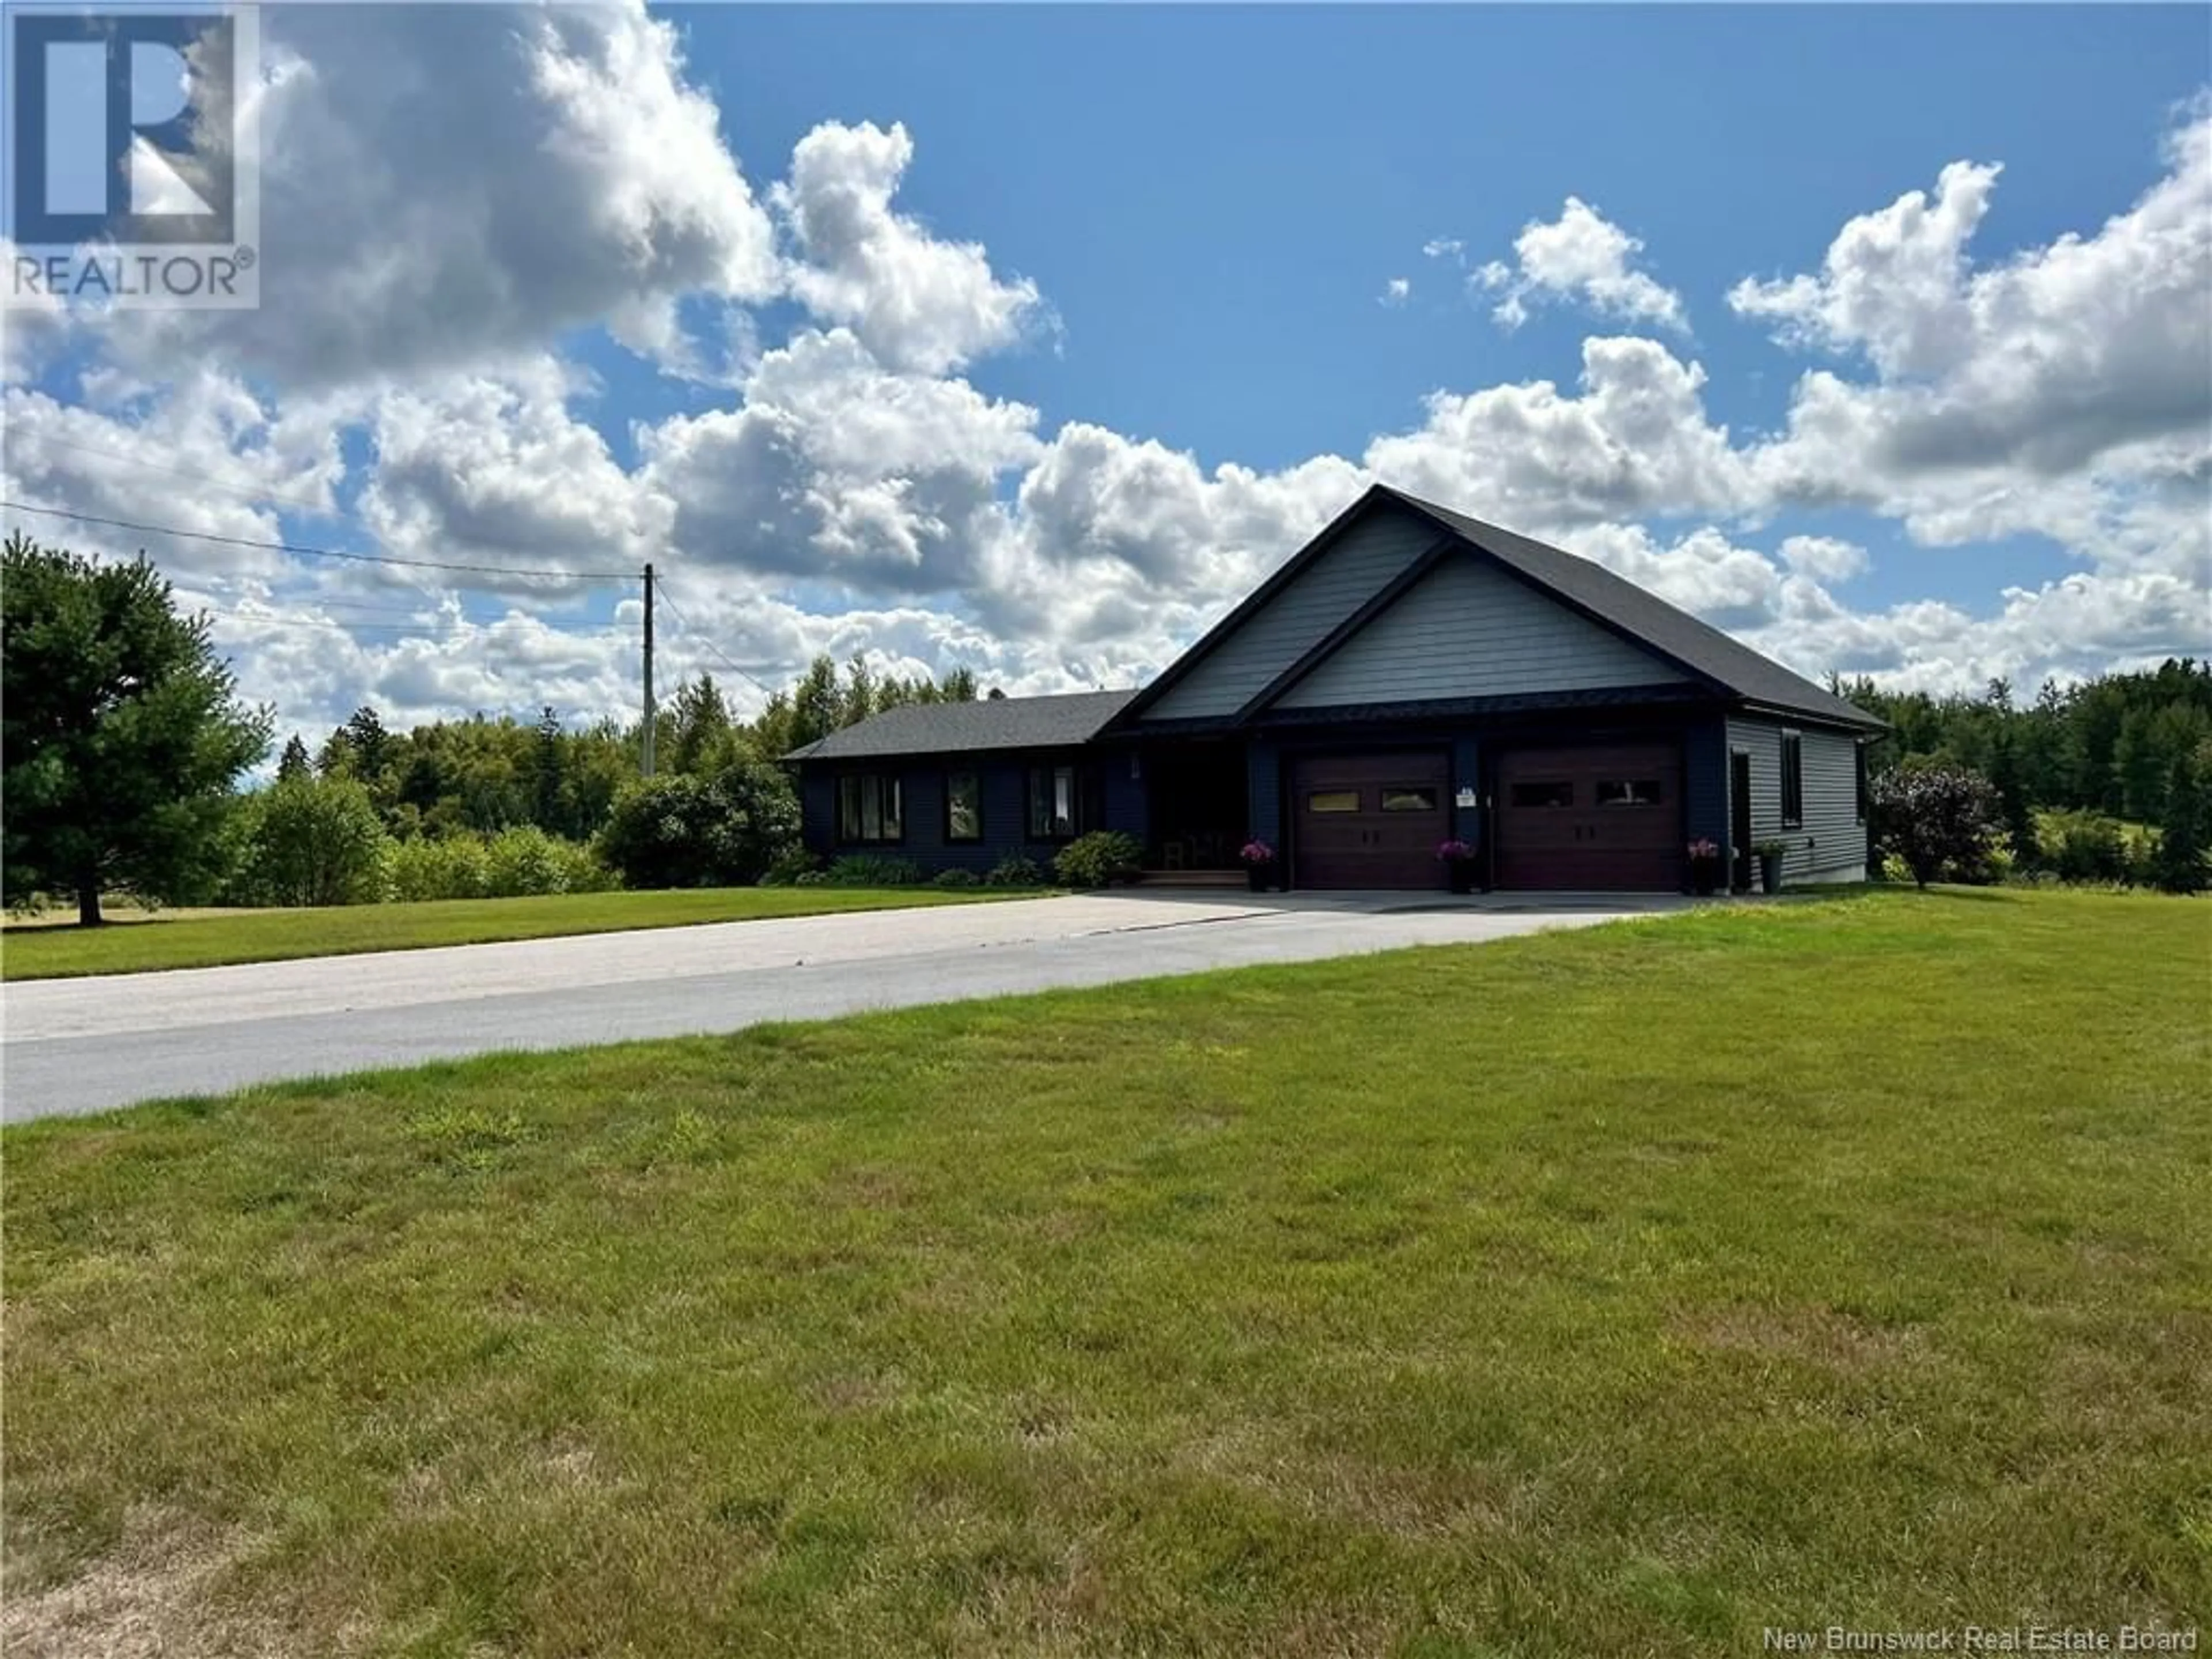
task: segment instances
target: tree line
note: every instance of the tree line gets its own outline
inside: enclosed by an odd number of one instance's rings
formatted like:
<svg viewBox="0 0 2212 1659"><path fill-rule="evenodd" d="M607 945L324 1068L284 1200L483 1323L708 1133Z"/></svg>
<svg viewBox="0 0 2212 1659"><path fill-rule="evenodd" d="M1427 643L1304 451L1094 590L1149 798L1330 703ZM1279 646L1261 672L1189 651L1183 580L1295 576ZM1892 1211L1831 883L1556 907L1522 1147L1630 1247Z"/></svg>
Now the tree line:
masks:
<svg viewBox="0 0 2212 1659"><path fill-rule="evenodd" d="M2184 657L2149 670L2107 674L2070 684L2048 683L2024 706L2007 680L1992 680L1978 696L1885 692L1865 679L1830 681L1836 693L1888 722L1893 731L1869 753L1876 788L1875 832L1896 851L1911 834L1905 819L1940 809L1954 829L1940 840L1954 855L1929 861L1923 836L1917 866L1952 874L2036 872L2064 879L2141 883L2193 890L2203 882L2201 853L2212 815L2212 665ZM1961 826L1976 823L1984 788L1990 833L1977 844ZM1947 775L1954 781L1940 789L1899 774Z"/></svg>
<svg viewBox="0 0 2212 1659"><path fill-rule="evenodd" d="M179 613L170 586L145 559L103 562L12 533L1 580L0 789L6 798L0 894L11 908L66 896L88 926L100 921L103 893L161 903L344 903L386 897L501 896L610 886L756 881L798 849L799 806L779 757L841 727L892 707L976 697L974 672L961 667L939 679L884 674L857 657L842 668L825 653L750 719L740 718L711 675L685 678L655 713L655 778L641 777L642 722L602 719L572 729L550 705L532 721L480 714L395 731L368 705L316 740L297 731L285 738L270 782L249 783L275 740L272 710L247 707L210 636L210 618Z"/></svg>

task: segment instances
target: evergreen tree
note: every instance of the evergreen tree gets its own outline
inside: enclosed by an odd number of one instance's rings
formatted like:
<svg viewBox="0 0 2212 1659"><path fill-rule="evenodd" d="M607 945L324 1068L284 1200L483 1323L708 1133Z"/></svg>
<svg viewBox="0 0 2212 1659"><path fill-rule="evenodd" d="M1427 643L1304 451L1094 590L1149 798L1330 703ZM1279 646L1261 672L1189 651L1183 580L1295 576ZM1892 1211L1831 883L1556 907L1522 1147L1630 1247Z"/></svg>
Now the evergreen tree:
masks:
<svg viewBox="0 0 2212 1659"><path fill-rule="evenodd" d="M302 738L295 732L288 740L281 754L276 775L280 781L294 781L311 775L312 763Z"/></svg>
<svg viewBox="0 0 2212 1659"><path fill-rule="evenodd" d="M2205 783L2191 755L2185 752L2172 762L2165 784L2165 807L2159 843L2153 860L2152 874L2156 885L2167 892L2193 894L2203 890L2206 878L2204 856L2206 848L2208 807Z"/></svg>

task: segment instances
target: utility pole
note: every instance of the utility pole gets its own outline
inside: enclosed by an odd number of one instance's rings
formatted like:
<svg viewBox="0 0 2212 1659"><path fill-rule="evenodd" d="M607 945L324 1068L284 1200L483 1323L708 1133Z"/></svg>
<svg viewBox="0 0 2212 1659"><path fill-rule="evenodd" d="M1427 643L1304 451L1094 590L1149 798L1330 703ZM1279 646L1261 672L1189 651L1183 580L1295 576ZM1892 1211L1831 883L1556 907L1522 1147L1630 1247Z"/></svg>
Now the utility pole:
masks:
<svg viewBox="0 0 2212 1659"><path fill-rule="evenodd" d="M643 778L653 778L655 769L655 732L656 716L653 678L654 625L654 574L653 563L647 562L643 568L644 597L642 672L643 698L643 720L640 769Z"/></svg>

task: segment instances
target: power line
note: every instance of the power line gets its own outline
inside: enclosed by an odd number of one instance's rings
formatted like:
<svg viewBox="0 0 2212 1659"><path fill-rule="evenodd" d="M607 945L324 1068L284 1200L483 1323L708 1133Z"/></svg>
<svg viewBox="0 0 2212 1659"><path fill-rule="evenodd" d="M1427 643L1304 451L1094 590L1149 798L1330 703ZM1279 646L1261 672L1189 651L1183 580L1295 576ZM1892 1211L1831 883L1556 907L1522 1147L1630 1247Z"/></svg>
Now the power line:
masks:
<svg viewBox="0 0 2212 1659"><path fill-rule="evenodd" d="M512 568L505 567L413 559L319 548L297 544L262 541L44 507L0 498L0 508L155 535L167 535L209 543L301 556L322 557L369 564L508 577L582 581L638 581L638 572L574 571Z"/></svg>
<svg viewBox="0 0 2212 1659"><path fill-rule="evenodd" d="M673 613L687 642L694 640L729 669L767 696L773 696L776 693L757 678L738 665L703 634L695 635L686 616L669 599L665 583L660 586L659 600Z"/></svg>

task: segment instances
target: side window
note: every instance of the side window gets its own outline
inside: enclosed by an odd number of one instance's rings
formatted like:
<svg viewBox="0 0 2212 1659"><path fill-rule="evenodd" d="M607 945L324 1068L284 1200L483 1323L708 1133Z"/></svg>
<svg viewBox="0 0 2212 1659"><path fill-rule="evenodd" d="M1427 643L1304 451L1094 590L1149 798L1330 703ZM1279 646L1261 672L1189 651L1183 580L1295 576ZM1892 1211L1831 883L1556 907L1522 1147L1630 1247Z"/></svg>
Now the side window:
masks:
<svg viewBox="0 0 2212 1659"><path fill-rule="evenodd" d="M1785 731L1782 735L1780 750L1782 817L1784 827L1794 829L1802 826L1803 803L1802 738L1798 732Z"/></svg>
<svg viewBox="0 0 2212 1659"><path fill-rule="evenodd" d="M1870 786L1868 747L1864 739L1855 744L1855 782L1856 811L1857 822L1863 824L1868 821Z"/></svg>
<svg viewBox="0 0 2212 1659"><path fill-rule="evenodd" d="M902 840L902 786L898 777L866 774L844 775L838 781L838 841L855 844L895 842Z"/></svg>
<svg viewBox="0 0 2212 1659"><path fill-rule="evenodd" d="M974 842L982 839L980 780L979 774L969 771L949 773L945 780L945 838L947 842Z"/></svg>
<svg viewBox="0 0 2212 1659"><path fill-rule="evenodd" d="M1059 840L1073 838L1079 832L1079 813L1076 772L1073 766L1033 768L1029 774L1028 805L1028 835L1034 840Z"/></svg>

